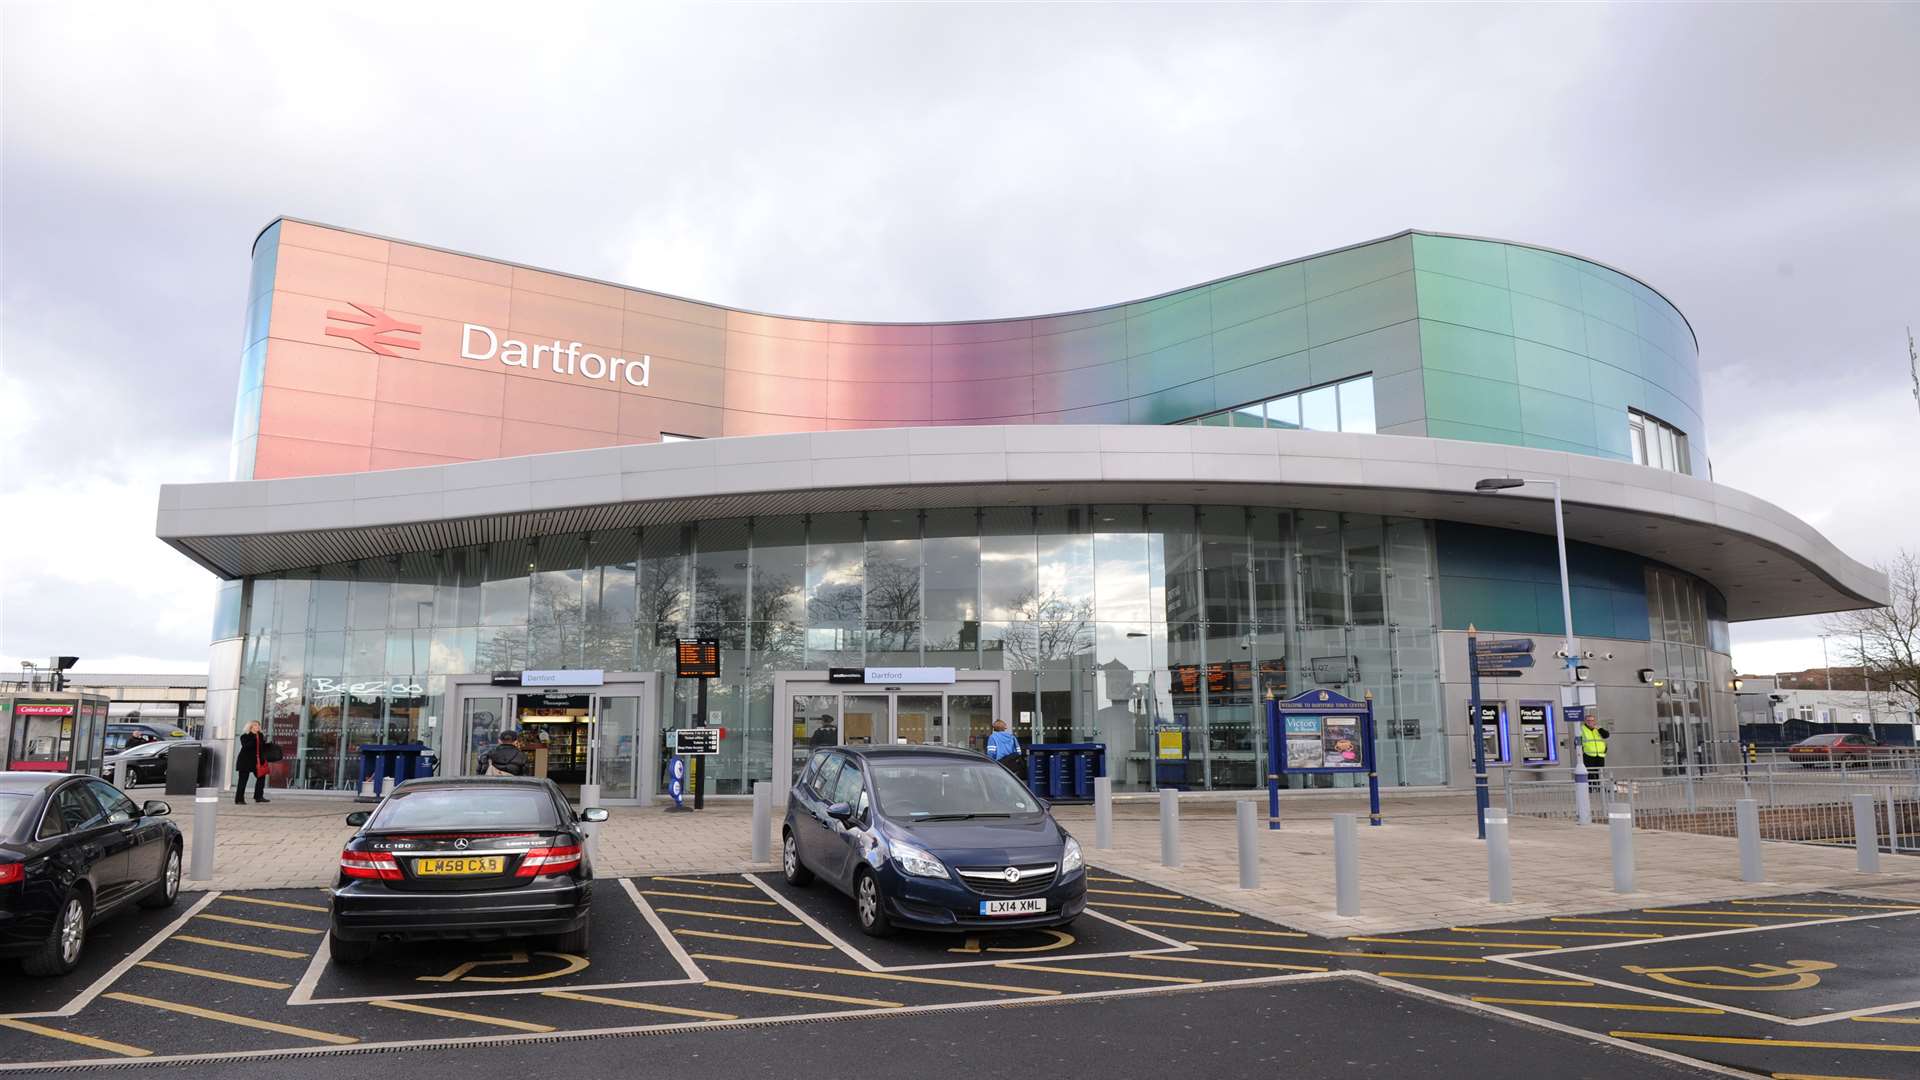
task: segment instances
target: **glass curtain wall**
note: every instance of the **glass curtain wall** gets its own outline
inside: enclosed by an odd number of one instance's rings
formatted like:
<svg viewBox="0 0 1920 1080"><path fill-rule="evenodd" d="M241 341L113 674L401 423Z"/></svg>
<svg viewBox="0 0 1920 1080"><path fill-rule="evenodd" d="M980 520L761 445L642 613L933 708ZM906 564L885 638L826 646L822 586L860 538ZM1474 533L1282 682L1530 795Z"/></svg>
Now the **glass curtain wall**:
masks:
<svg viewBox="0 0 1920 1080"><path fill-rule="evenodd" d="M1651 566L1646 570L1650 657L1659 684L1655 690L1655 717L1662 767L1671 774L1714 762L1718 757L1714 718L1717 710L1725 718L1728 697L1712 684L1709 651L1724 651L1724 618L1718 596L1696 578Z"/></svg>
<svg viewBox="0 0 1920 1080"><path fill-rule="evenodd" d="M248 581L243 622L246 638L239 723L260 719L290 752L280 784L324 790L351 786L361 742L439 741L449 675L535 668L671 671L674 640L699 633L721 639L723 677L709 685L710 720L731 732L706 772L713 794L744 794L771 774L774 672L868 665L923 665L1012 672L1015 731L1024 742L1106 742L1116 788L1255 788L1263 782L1264 700L1322 687L1375 698L1382 778L1388 784L1443 785L1431 542L1425 521L1257 507L1124 504L885 511L735 519L512 541L323 567ZM659 714L663 729L693 722L693 685L661 679ZM1305 777L1289 782L1330 787L1353 778Z"/></svg>

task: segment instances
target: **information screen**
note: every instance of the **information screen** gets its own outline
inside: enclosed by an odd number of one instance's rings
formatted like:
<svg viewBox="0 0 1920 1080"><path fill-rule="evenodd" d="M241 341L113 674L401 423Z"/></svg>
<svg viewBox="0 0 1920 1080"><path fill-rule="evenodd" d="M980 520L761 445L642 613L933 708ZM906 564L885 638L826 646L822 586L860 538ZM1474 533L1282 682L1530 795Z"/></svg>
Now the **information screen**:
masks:
<svg viewBox="0 0 1920 1080"><path fill-rule="evenodd" d="M720 678L719 642L717 638L678 639L676 672L678 678L687 679Z"/></svg>

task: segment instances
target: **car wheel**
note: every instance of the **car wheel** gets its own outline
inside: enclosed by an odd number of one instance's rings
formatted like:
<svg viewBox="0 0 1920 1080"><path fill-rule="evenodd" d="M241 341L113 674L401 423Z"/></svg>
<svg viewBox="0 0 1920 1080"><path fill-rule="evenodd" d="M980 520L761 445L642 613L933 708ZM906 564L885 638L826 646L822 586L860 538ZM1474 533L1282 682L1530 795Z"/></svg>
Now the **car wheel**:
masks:
<svg viewBox="0 0 1920 1080"><path fill-rule="evenodd" d="M887 937L893 933L893 927L884 909L884 903L876 876L870 871L863 869L857 877L855 890L856 915L862 931L871 937Z"/></svg>
<svg viewBox="0 0 1920 1080"><path fill-rule="evenodd" d="M87 897L77 889L69 895L55 920L55 924L39 950L23 959L20 966L25 973L36 976L54 976L67 974L76 967L83 952L90 924L91 909Z"/></svg>
<svg viewBox="0 0 1920 1080"><path fill-rule="evenodd" d="M333 960L343 965L350 966L362 964L372 957L377 943L373 941L359 941L343 939L330 930L328 937L329 952Z"/></svg>
<svg viewBox="0 0 1920 1080"><path fill-rule="evenodd" d="M797 842L791 830L783 830L782 847L782 866L784 879L790 884L799 887L805 887L813 881L815 875L801 863L797 848Z"/></svg>
<svg viewBox="0 0 1920 1080"><path fill-rule="evenodd" d="M556 936L554 942L556 951L585 957L589 951L590 923L584 920L578 927Z"/></svg>
<svg viewBox="0 0 1920 1080"><path fill-rule="evenodd" d="M166 908L173 905L178 895L181 878L182 860L180 846L170 846L159 878L138 903L141 907L152 909Z"/></svg>

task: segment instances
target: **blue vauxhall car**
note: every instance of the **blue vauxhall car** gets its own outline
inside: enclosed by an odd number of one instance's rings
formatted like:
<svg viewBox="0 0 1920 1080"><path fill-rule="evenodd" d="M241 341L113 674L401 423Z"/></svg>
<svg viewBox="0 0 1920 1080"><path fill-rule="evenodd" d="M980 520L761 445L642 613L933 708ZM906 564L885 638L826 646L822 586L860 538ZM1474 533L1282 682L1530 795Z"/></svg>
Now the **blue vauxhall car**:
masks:
<svg viewBox="0 0 1920 1080"><path fill-rule="evenodd" d="M1047 807L1006 769L973 751L929 746L832 747L815 753L791 790L782 833L782 869L789 884L806 887L817 875L854 899L857 919L865 934L885 937L897 927L934 930L1064 927L1083 912L1086 900L1086 878L1080 845L1052 818Z"/></svg>

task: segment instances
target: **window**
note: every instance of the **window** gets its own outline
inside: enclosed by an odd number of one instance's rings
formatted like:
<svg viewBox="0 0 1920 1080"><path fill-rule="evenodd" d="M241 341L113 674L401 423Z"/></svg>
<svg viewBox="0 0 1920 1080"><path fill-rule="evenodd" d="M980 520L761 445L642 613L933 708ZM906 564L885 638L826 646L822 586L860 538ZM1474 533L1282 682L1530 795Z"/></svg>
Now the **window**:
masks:
<svg viewBox="0 0 1920 1080"><path fill-rule="evenodd" d="M1629 440L1632 459L1634 463L1675 472L1690 473L1690 461L1685 433L1649 415L1629 409Z"/></svg>
<svg viewBox="0 0 1920 1080"><path fill-rule="evenodd" d="M41 839L80 831L91 826L102 816L99 805L80 783L71 783L57 792L43 818L39 835Z"/></svg>
<svg viewBox="0 0 1920 1080"><path fill-rule="evenodd" d="M1372 433L1377 430L1372 378L1369 374L1185 420L1181 424L1207 426L1231 426L1237 428L1270 428Z"/></svg>
<svg viewBox="0 0 1920 1080"><path fill-rule="evenodd" d="M813 773L811 790L815 797L824 800L834 791L844 762L840 756L832 755L827 757Z"/></svg>
<svg viewBox="0 0 1920 1080"><path fill-rule="evenodd" d="M87 784L88 788L106 811L110 823L122 823L132 820L140 814L133 802L122 792L111 785L96 779L88 779Z"/></svg>
<svg viewBox="0 0 1920 1080"><path fill-rule="evenodd" d="M830 803L844 803L858 811L861 805L864 794L864 786L860 769L849 761L840 773Z"/></svg>
<svg viewBox="0 0 1920 1080"><path fill-rule="evenodd" d="M703 437L678 434L662 431L660 441L663 443L668 443L692 441L698 441Z"/></svg>

